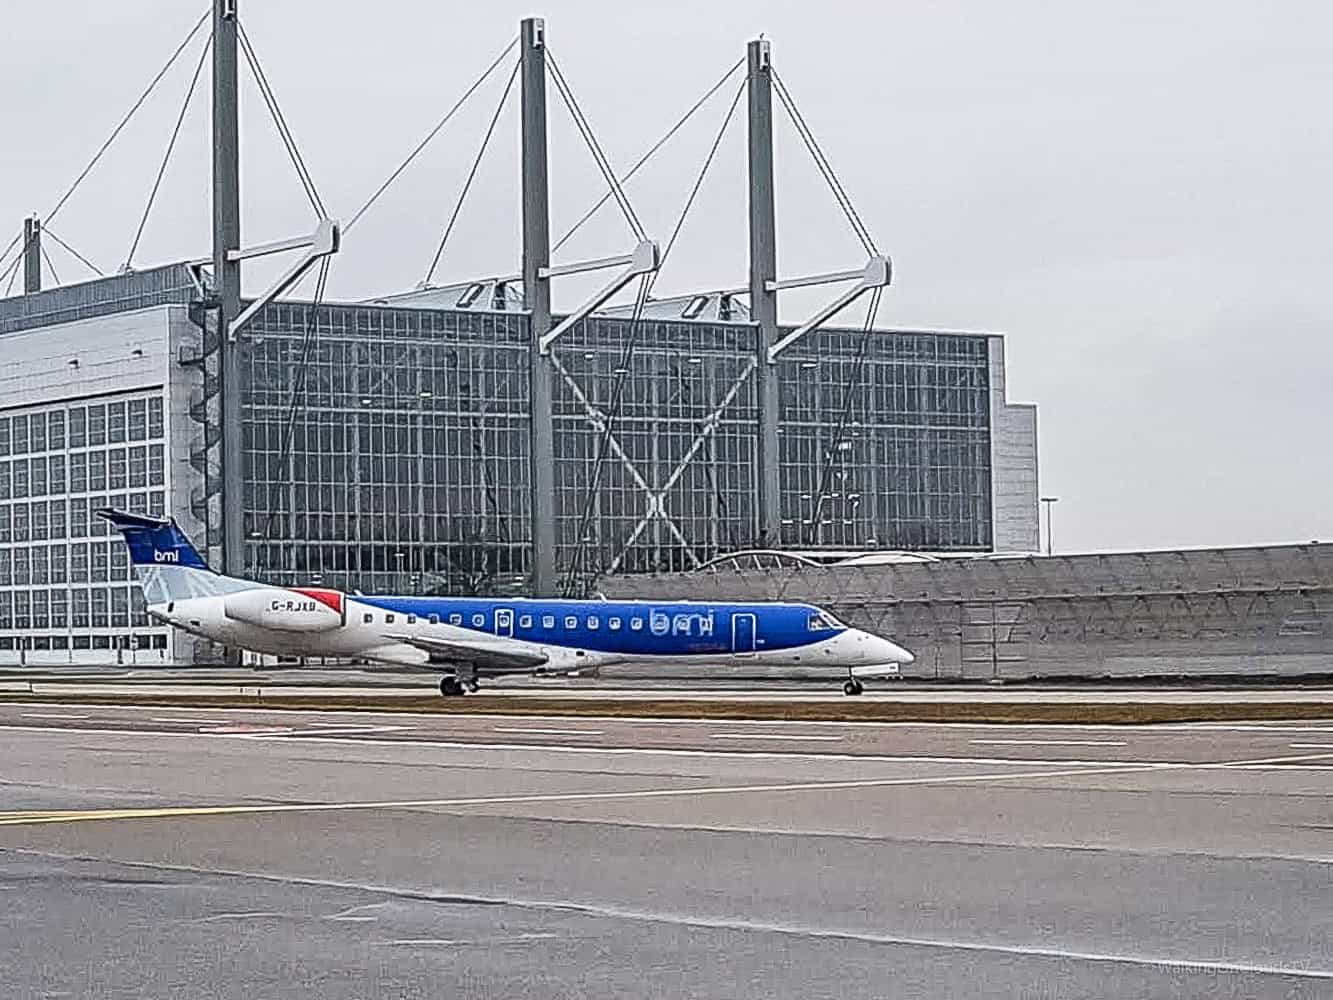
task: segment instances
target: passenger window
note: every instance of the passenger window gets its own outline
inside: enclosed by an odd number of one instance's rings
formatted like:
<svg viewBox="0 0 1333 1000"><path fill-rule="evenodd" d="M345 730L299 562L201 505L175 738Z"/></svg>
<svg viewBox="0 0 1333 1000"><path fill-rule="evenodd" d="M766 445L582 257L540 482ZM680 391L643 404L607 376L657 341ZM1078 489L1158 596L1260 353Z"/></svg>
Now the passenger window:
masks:
<svg viewBox="0 0 1333 1000"><path fill-rule="evenodd" d="M415 624L417 619L414 614L409 614L406 620L407 624Z"/></svg>
<svg viewBox="0 0 1333 1000"><path fill-rule="evenodd" d="M622 623L620 617L611 617L608 621L608 625L609 629L615 631L620 630Z"/></svg>
<svg viewBox="0 0 1333 1000"><path fill-rule="evenodd" d="M483 627L485 623L485 616L481 614L474 614L472 618L472 624L476 627Z"/></svg>
<svg viewBox="0 0 1333 1000"><path fill-rule="evenodd" d="M636 617L631 619L630 624L630 629L633 631L640 631L643 627L643 618Z"/></svg>
<svg viewBox="0 0 1333 1000"><path fill-rule="evenodd" d="M365 613L363 616L363 621L365 624L369 624L373 623L373 613Z"/></svg>
<svg viewBox="0 0 1333 1000"><path fill-rule="evenodd" d="M437 614L431 614L428 620L429 624L436 625L440 624L440 616Z"/></svg>
<svg viewBox="0 0 1333 1000"><path fill-rule="evenodd" d="M565 618L565 627L568 629L577 629L577 618L574 616L569 616Z"/></svg>
<svg viewBox="0 0 1333 1000"><path fill-rule="evenodd" d="M462 624L462 616L458 614L454 614L449 616L449 624L457 626Z"/></svg>
<svg viewBox="0 0 1333 1000"><path fill-rule="evenodd" d="M533 620L532 616L525 615L520 617L519 622L520 628L527 629L532 628Z"/></svg>
<svg viewBox="0 0 1333 1000"><path fill-rule="evenodd" d="M599 628L600 623L598 617L594 616L588 616L586 620L587 626L590 630L595 630Z"/></svg>
<svg viewBox="0 0 1333 1000"><path fill-rule="evenodd" d="M395 620L395 615L392 613L386 613L385 618L385 624L392 624Z"/></svg>
<svg viewBox="0 0 1333 1000"><path fill-rule="evenodd" d="M555 616L543 616L542 621L542 627L546 629L554 629L556 622Z"/></svg>

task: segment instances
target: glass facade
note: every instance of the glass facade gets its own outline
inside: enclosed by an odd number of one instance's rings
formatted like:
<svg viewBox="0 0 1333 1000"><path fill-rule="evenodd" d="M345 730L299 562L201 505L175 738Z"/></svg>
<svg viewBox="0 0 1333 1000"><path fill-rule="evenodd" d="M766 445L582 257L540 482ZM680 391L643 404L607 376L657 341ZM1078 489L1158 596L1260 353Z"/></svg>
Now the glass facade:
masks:
<svg viewBox="0 0 1333 1000"><path fill-rule="evenodd" d="M986 337L917 333L885 334L840 331L815 334L808 343L796 345L781 366L782 539L784 548L897 549L928 551L987 551L992 545L988 344Z"/></svg>
<svg viewBox="0 0 1333 1000"><path fill-rule="evenodd" d="M270 306L257 318L243 365L243 432L247 452L247 565L270 578L378 590L415 590L463 593L521 590L527 573L530 532L527 459L528 333L523 314L282 303ZM754 545L755 472L754 329L745 324L594 317L559 340L554 351L558 567L573 592L604 573L688 569L724 551ZM992 542L988 344L985 336L823 330L789 350L780 361L782 545L803 548L901 548L953 551L988 550Z"/></svg>
<svg viewBox="0 0 1333 1000"><path fill-rule="evenodd" d="M167 629L148 620L122 541L91 513L104 505L153 514L164 513L168 476L163 393L159 390L114 395L21 409L0 409L0 651L27 653L92 650L117 651L117 655L167 649Z"/></svg>
<svg viewBox="0 0 1333 1000"><path fill-rule="evenodd" d="M528 538L527 445L527 332L522 316L330 306L320 309L306 352L307 307L282 304L267 308L257 322L246 363L244 394L247 500L245 520L248 565L272 578L314 580L366 589L484 589L496 580L520 577L526 572ZM304 359L305 379L294 408L293 394Z"/></svg>

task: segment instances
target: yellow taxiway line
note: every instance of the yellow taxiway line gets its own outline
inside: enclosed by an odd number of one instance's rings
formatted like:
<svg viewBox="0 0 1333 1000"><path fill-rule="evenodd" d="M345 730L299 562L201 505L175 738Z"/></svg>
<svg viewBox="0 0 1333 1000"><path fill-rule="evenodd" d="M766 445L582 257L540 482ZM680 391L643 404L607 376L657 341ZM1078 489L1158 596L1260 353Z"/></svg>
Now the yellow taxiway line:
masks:
<svg viewBox="0 0 1333 1000"><path fill-rule="evenodd" d="M1119 764L1114 766L1049 769L1018 772L764 784L637 790L614 792L578 792L502 796L331 803L295 803L8 812L0 812L0 826L21 826L111 820L132 820L258 814L303 813L547 803L684 797L731 794L845 790L910 785L959 784L1023 780L1169 768L1186 765Z"/></svg>

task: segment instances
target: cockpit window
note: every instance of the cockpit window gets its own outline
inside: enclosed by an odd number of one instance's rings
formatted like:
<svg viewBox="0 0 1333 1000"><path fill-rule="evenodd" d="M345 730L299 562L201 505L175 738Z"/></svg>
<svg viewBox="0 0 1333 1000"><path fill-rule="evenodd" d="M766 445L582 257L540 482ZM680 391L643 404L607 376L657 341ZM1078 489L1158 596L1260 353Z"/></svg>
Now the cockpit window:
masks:
<svg viewBox="0 0 1333 1000"><path fill-rule="evenodd" d="M837 629L842 627L840 623L830 615L824 612L817 611L810 614L808 620L808 627L809 631L821 631Z"/></svg>

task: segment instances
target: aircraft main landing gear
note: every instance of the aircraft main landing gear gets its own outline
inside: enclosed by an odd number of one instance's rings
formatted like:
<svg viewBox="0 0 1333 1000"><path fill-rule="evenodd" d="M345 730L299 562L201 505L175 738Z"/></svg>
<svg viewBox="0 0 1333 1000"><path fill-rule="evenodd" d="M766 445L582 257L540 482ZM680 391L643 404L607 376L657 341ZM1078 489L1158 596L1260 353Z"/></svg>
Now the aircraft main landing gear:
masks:
<svg viewBox="0 0 1333 1000"><path fill-rule="evenodd" d="M465 688L462 682L455 676L446 676L440 679L439 689L442 695L447 697L462 696L465 692Z"/></svg>
<svg viewBox="0 0 1333 1000"><path fill-rule="evenodd" d="M848 696L858 696L862 694L864 690L862 683L855 678L849 678L843 685L844 694Z"/></svg>

